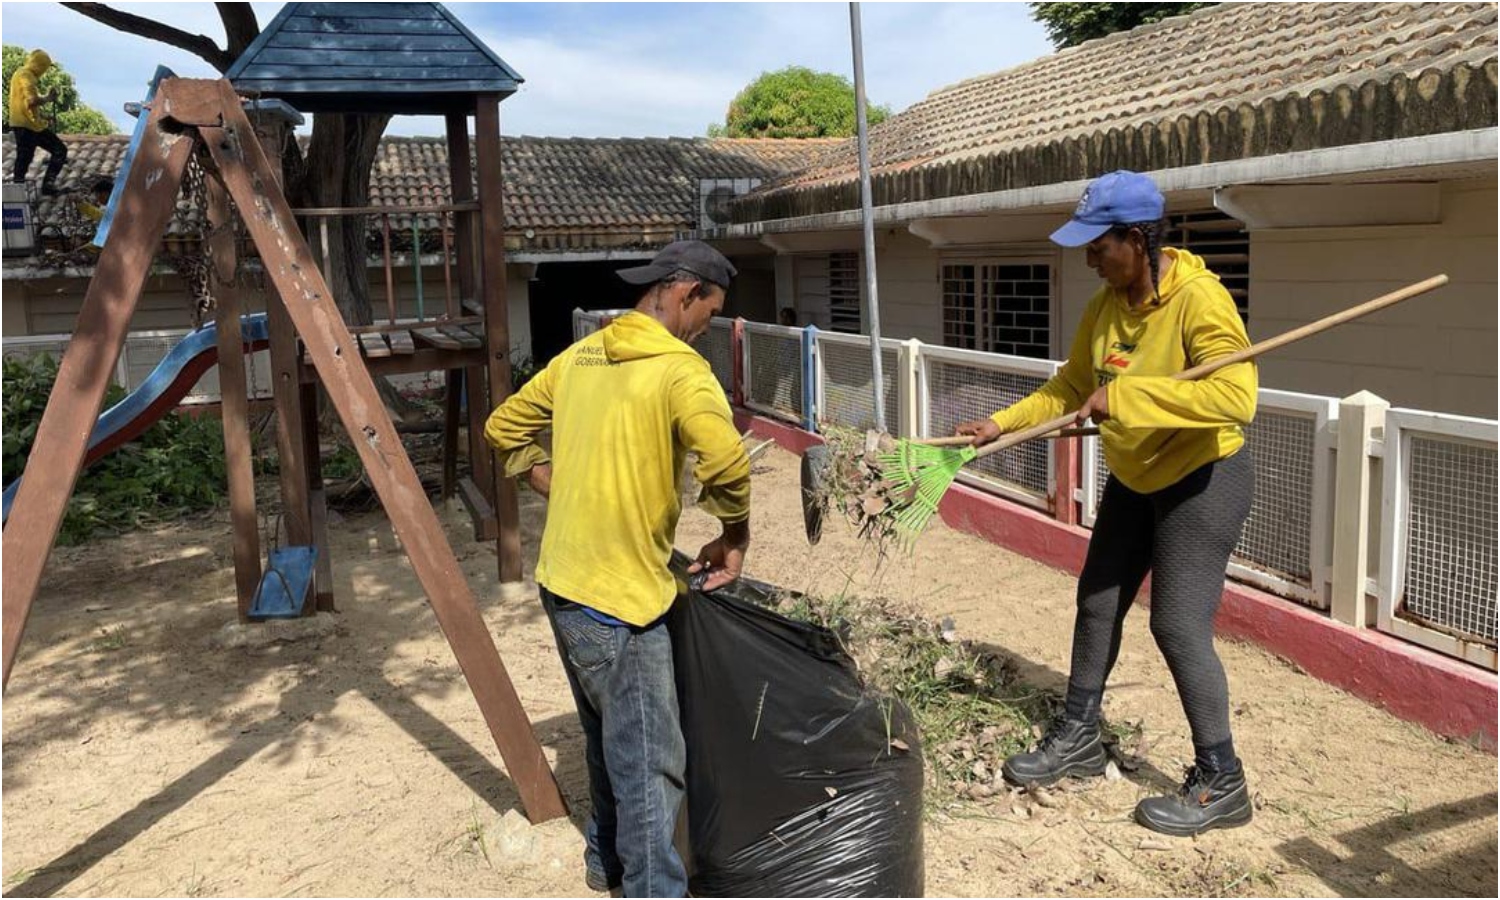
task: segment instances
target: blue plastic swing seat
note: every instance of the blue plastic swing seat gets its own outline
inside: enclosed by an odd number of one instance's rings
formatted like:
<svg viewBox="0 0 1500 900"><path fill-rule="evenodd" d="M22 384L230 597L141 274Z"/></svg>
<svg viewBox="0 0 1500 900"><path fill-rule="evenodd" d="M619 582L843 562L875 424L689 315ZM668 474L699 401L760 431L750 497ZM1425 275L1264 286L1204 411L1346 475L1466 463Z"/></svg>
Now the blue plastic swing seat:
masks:
<svg viewBox="0 0 1500 900"><path fill-rule="evenodd" d="M316 546L291 546L272 550L269 555L267 571L263 575L256 591L248 616L253 619L299 617L311 592L317 553Z"/></svg>

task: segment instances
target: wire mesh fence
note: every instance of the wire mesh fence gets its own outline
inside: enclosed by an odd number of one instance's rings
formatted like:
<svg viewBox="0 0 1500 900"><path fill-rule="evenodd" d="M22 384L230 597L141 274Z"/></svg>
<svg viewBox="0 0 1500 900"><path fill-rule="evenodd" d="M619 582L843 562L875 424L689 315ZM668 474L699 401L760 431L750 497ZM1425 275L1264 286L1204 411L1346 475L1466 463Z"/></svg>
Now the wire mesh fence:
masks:
<svg viewBox="0 0 1500 900"><path fill-rule="evenodd" d="M694 347L709 363L718 381L726 393L732 393L733 389L734 370L732 352L732 321L728 319L716 318L711 321L708 331L695 342Z"/></svg>
<svg viewBox="0 0 1500 900"><path fill-rule="evenodd" d="M869 337L861 335L841 335L819 332L817 338L819 417L821 422L861 430L877 427L874 412L873 368ZM882 342L881 353L884 422L886 430L893 433L898 429L898 376L899 354L896 341Z"/></svg>
<svg viewBox="0 0 1500 900"><path fill-rule="evenodd" d="M922 351L922 436L950 435L960 422L983 419L1031 394L1051 376L1059 364L968 351L925 347ZM966 466L960 478L1011 493L1030 505L1045 508L1054 476L1051 441L1033 441L995 454Z"/></svg>
<svg viewBox="0 0 1500 900"><path fill-rule="evenodd" d="M1254 465L1256 483L1251 511L1230 562L1235 575L1266 590L1326 609L1326 598L1320 584L1321 554L1331 528L1319 499L1331 489L1326 444L1318 438L1336 410L1333 399L1266 390L1260 393L1256 418L1246 430L1246 446ZM1110 473L1100 441L1096 437L1085 442L1083 456L1085 477L1092 480L1091 489L1084 491L1083 525L1092 527Z"/></svg>
<svg viewBox="0 0 1500 900"><path fill-rule="evenodd" d="M1497 448L1441 435L1413 433L1402 448L1407 514L1399 520L1404 531L1403 580L1395 614L1439 630L1496 647L1497 556Z"/></svg>
<svg viewBox="0 0 1500 900"><path fill-rule="evenodd" d="M803 329L746 322L743 335L744 348L745 396L747 405L778 417L800 423L804 416L802 349Z"/></svg>

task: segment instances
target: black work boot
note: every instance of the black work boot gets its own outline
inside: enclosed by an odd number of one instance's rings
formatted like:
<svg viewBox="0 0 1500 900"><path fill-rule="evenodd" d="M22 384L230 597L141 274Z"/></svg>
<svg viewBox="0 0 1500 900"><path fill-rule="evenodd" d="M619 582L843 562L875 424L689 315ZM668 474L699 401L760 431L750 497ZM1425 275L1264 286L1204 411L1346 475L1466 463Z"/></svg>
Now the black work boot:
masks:
<svg viewBox="0 0 1500 900"><path fill-rule="evenodd" d="M1002 768L1005 779L1013 784L1024 787L1049 785L1067 776L1077 777L1102 775L1106 770L1107 756L1098 724L1065 719L1059 719L1054 721L1034 751L1015 755L1006 760Z"/></svg>
<svg viewBox="0 0 1500 900"><path fill-rule="evenodd" d="M1244 825L1251 821L1253 810L1242 766L1237 766L1233 772L1214 772L1193 765L1188 771L1184 785L1176 795L1150 798L1141 801L1136 808L1135 817L1138 823L1151 830L1173 836L1188 837L1216 828L1226 828Z"/></svg>

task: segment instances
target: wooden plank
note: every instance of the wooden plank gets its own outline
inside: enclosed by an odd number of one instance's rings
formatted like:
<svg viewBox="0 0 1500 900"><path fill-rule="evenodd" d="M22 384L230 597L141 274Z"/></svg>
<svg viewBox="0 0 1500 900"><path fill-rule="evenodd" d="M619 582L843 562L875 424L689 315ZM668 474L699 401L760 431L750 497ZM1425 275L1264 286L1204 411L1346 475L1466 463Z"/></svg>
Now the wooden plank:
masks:
<svg viewBox="0 0 1500 900"><path fill-rule="evenodd" d="M449 156L451 197L455 206L472 204L477 212L478 206L474 201L472 161L468 133L468 118L463 115L448 115L446 119L446 131ZM467 312L481 316L484 312L483 304L478 300L476 287L478 280L475 225L476 215L458 214L454 224L454 243L460 296L464 299L462 305Z"/></svg>
<svg viewBox="0 0 1500 900"><path fill-rule="evenodd" d="M445 500L453 497L456 489L459 440L459 429L462 412L461 403L462 373L457 370L446 370L445 375L443 435L443 468L441 497Z"/></svg>
<svg viewBox="0 0 1500 900"><path fill-rule="evenodd" d="M390 92L395 81L380 77L347 79L308 77L289 79L248 76L243 79L247 90L278 90L288 94L311 94L334 93L345 95L355 94L364 89L379 91L382 85ZM373 103L380 97L360 98L361 112L367 107L384 106L410 106L411 100L405 95L418 94L424 102L437 100L428 95L454 93L470 93L495 90L499 81L509 80L497 78L490 79L450 79L412 80L410 86L393 92L388 104ZM299 110L309 105L308 100L301 100ZM409 112L405 114L421 115L426 112ZM314 108L313 112L326 111Z"/></svg>
<svg viewBox="0 0 1500 900"><path fill-rule="evenodd" d="M259 531L256 509L248 395L240 320L244 308L243 293L235 279L237 261L231 208L226 190L218 178L206 178L207 216L212 232L207 242L211 263L212 291L216 300L215 316L223 435L224 440L238 611L241 621L246 621L261 575Z"/></svg>
<svg viewBox="0 0 1500 900"><path fill-rule="evenodd" d="M477 485L468 477L459 478L459 495L470 514L477 540L494 540L498 533L498 524L492 507Z"/></svg>
<svg viewBox="0 0 1500 900"><path fill-rule="evenodd" d="M465 349L463 344L455 338L444 334L434 327L410 329L410 333L416 342L425 344L442 349L457 350Z"/></svg>
<svg viewBox="0 0 1500 900"><path fill-rule="evenodd" d="M247 214L246 226L279 293L299 299L288 307L330 398L346 428L447 639L474 694L531 821L540 822L566 815L567 809L473 595L374 384L358 354L327 287L312 264L311 255L239 103L234 87L221 79L224 126L199 129L239 209Z"/></svg>
<svg viewBox="0 0 1500 900"><path fill-rule="evenodd" d="M437 327L440 333L457 341L465 349L476 349L484 346L484 341L479 337L462 328L450 325L442 325Z"/></svg>
<svg viewBox="0 0 1500 900"><path fill-rule="evenodd" d="M468 333L483 344L486 338L485 332L482 325L466 325L460 326L462 330Z"/></svg>
<svg viewBox="0 0 1500 900"><path fill-rule="evenodd" d="M438 327L439 323L449 326L469 326L481 324L483 320L481 316L467 316L449 320L426 320L427 324L416 322L397 323L381 322L370 325L354 326L349 326L349 330L353 334L375 333L389 336L394 333L409 332L412 328L425 327Z"/></svg>
<svg viewBox="0 0 1500 900"><path fill-rule="evenodd" d="M363 65L333 66L292 65L279 64L275 65L256 65L250 77L262 80L311 80L332 82L384 80L390 82L408 81L423 82L484 81L491 72L499 73L498 67L491 65L486 67L437 65L433 66L390 67Z"/></svg>
<svg viewBox="0 0 1500 900"><path fill-rule="evenodd" d="M254 63L259 72L265 66L298 66L333 67L367 65L371 54L338 49L267 48L256 55ZM381 63L389 60L391 68L474 67L495 68L495 62L481 52L466 52L462 50L423 50L402 49L378 51Z"/></svg>
<svg viewBox="0 0 1500 900"><path fill-rule="evenodd" d="M390 346L393 355L412 355L415 351L415 346L409 330L404 329L399 331L388 332L385 336Z"/></svg>
<svg viewBox="0 0 1500 900"><path fill-rule="evenodd" d="M383 336L377 333L362 333L357 335L359 345L363 354L371 358L378 358L390 356L391 352Z"/></svg>
<svg viewBox="0 0 1500 900"><path fill-rule="evenodd" d="M453 369L461 369L484 362L483 352L474 350L440 349L425 346L416 348L412 355L394 354L386 358L365 359L365 366L373 377L428 372L438 372ZM304 382L316 381L316 371L309 363L304 363L301 377Z"/></svg>
<svg viewBox="0 0 1500 900"><path fill-rule="evenodd" d="M407 3L395 2L391 3L371 2L338 2L336 6L338 17L422 19L440 18L440 14L432 3ZM315 13L305 8L292 16L292 20L316 17Z"/></svg>
<svg viewBox="0 0 1500 900"><path fill-rule="evenodd" d="M475 133L478 182L480 246L479 259L485 319L488 382L490 409L502 402L511 393L511 375L504 235L502 161L498 94L481 95L476 102ZM498 477L497 465L495 471L496 498L495 507L500 529L498 556L501 582L518 582L523 578L517 488L514 479Z"/></svg>
<svg viewBox="0 0 1500 900"><path fill-rule="evenodd" d="M488 402L488 388L482 351L470 351L475 353L477 363L464 369L464 390L467 412L470 470L470 478L478 487L489 505L493 508L495 493L495 464L494 455L483 435L488 416L493 407ZM487 536L476 534L476 540L487 540Z"/></svg>
<svg viewBox="0 0 1500 900"><path fill-rule="evenodd" d="M465 51L474 47L474 43L467 37L457 33L446 35L372 34L325 34L311 31L295 32L280 30L266 44L267 48L288 49L341 50L346 52L419 50L424 51Z"/></svg>
<svg viewBox="0 0 1500 900"><path fill-rule="evenodd" d="M326 491L321 469L319 392L316 382L300 384L301 407L303 411L303 456L307 460L308 500L312 544L318 548L314 574L314 602L304 605L303 616L309 616L321 611L335 611L331 549L327 528Z"/></svg>
<svg viewBox="0 0 1500 900"><path fill-rule="evenodd" d="M3 632L3 669L0 684L7 684L41 577L85 457L87 443L115 369L131 316L150 271L151 261L175 209L176 198L195 143L191 139L161 130L165 104L154 104L123 190L131 215L117 222L102 250L35 437L29 462L3 533L0 628Z"/></svg>
<svg viewBox="0 0 1500 900"><path fill-rule="evenodd" d="M301 18L290 18L282 25L282 30L290 32L312 32L337 35L346 34L432 34L462 36L450 23L440 18L428 19L400 18L396 19L353 18L340 16L315 19Z"/></svg>

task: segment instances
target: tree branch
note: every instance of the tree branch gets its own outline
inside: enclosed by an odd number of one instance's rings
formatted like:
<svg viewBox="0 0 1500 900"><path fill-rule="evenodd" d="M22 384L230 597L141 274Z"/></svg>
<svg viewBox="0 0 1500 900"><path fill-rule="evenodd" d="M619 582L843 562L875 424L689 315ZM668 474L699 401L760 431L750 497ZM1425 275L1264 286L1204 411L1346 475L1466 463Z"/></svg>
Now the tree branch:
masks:
<svg viewBox="0 0 1500 900"><path fill-rule="evenodd" d="M238 59L261 32L256 15L251 4L247 2L220 2L215 4L225 28L226 36L227 54L231 61Z"/></svg>
<svg viewBox="0 0 1500 900"><path fill-rule="evenodd" d="M70 3L60 4L83 15L117 30L159 41L184 50L204 59L222 74L233 62L235 57L218 47L211 39L204 35L194 35L153 20L115 9L105 4L95 3Z"/></svg>

